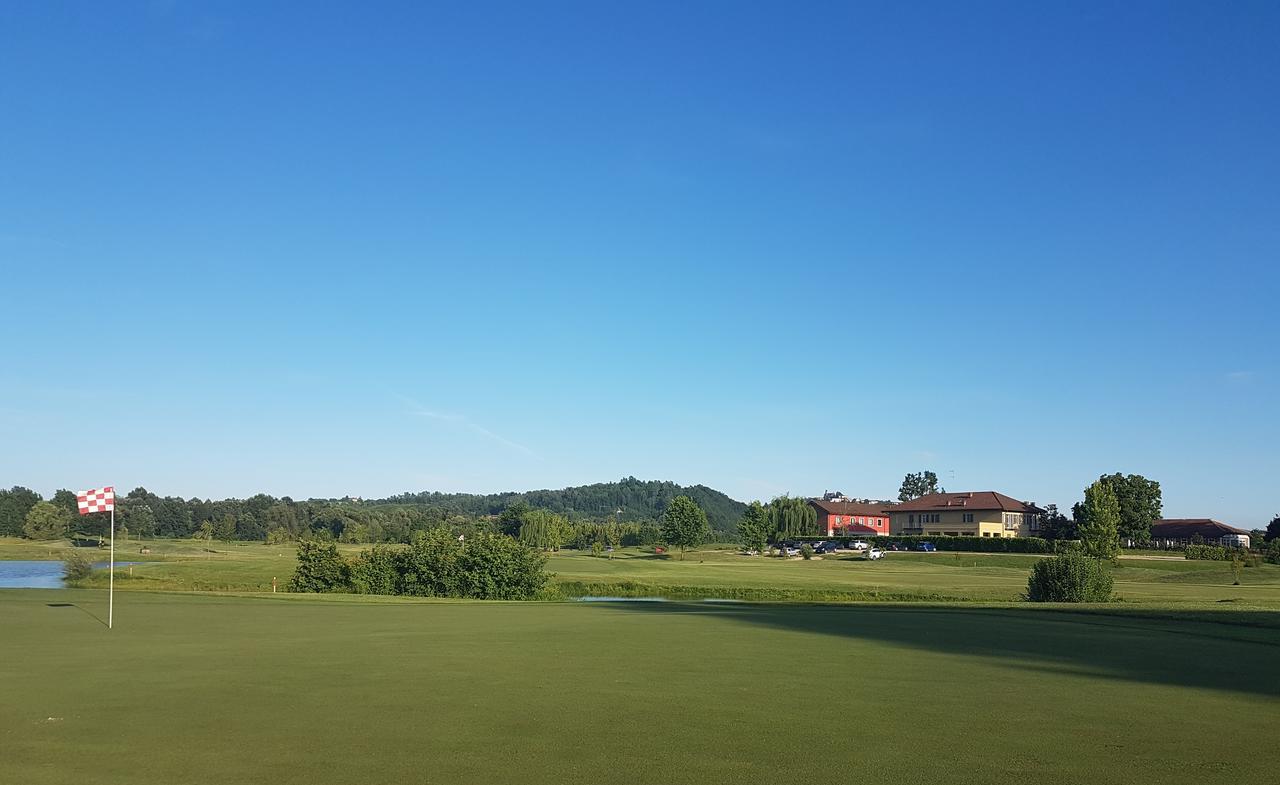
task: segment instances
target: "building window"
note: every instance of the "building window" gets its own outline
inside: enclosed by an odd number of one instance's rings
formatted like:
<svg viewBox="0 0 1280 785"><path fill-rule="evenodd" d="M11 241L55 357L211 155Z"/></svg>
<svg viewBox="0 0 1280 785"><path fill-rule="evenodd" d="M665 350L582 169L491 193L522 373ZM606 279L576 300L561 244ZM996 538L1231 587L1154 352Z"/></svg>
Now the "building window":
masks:
<svg viewBox="0 0 1280 785"><path fill-rule="evenodd" d="M909 515L909 523L914 525L915 521L915 517L912 513L912 515Z"/></svg>
<svg viewBox="0 0 1280 785"><path fill-rule="evenodd" d="M964 523L973 523L974 519L973 513L963 513L962 519Z"/></svg>

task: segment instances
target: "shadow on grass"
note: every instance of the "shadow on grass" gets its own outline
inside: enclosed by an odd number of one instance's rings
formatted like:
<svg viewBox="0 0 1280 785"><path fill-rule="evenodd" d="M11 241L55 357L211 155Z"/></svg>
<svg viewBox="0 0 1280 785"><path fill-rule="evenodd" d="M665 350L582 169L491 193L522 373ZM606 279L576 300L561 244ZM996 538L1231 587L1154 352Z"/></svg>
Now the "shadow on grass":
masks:
<svg viewBox="0 0 1280 785"><path fill-rule="evenodd" d="M103 626L108 627L107 622L92 612L74 603L45 603L48 608L74 608L89 616L89 617Z"/></svg>
<svg viewBox="0 0 1280 785"><path fill-rule="evenodd" d="M1280 678L1274 666L1280 659L1280 612L1264 612L1265 623L1242 626L1233 622L1242 618L1239 611L1198 611L1181 619L1179 612L1163 612L1154 617L1120 613L1088 613L1058 610L808 606L617 602L597 606L609 612L648 614L702 614L728 622L795 632L868 640L939 653L984 658L1010 667L1155 684L1201 688L1280 697Z"/></svg>

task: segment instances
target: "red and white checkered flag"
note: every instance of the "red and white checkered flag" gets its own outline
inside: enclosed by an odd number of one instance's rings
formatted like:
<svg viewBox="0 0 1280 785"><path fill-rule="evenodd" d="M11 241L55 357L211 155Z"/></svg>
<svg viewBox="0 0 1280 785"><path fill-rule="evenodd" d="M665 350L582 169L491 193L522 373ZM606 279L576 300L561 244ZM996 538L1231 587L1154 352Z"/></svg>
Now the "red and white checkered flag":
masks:
<svg viewBox="0 0 1280 785"><path fill-rule="evenodd" d="M108 486L103 488L83 491L76 494L79 514L84 515L99 512L114 511L114 494L113 487Z"/></svg>

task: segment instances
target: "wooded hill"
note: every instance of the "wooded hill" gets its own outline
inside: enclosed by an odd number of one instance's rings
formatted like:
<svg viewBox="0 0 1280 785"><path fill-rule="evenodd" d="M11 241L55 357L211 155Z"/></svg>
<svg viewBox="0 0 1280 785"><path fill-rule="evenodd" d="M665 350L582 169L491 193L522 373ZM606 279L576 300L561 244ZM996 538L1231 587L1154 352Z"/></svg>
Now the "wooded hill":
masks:
<svg viewBox="0 0 1280 785"><path fill-rule="evenodd" d="M616 482L594 484L554 490L514 491L487 495L436 492L408 493L365 504L387 503L419 505L468 516L496 515L516 501L523 501L532 508L544 509L564 515L572 520L614 520L616 510L621 509L620 520L624 522L658 521L671 499L681 495L689 496L706 512L711 528L717 532L732 533L747 505L704 485L682 486L670 481L641 481L631 476Z"/></svg>

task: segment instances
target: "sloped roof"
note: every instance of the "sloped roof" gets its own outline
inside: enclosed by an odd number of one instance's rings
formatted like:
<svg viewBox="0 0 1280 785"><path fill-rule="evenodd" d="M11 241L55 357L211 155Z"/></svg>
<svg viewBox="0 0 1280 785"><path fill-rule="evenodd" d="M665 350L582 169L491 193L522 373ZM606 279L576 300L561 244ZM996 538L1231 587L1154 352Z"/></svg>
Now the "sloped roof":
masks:
<svg viewBox="0 0 1280 785"><path fill-rule="evenodd" d="M888 514L888 508L894 505L861 503L857 502L845 502L827 501L819 499L810 499L809 503L822 512L833 515L874 516L884 516Z"/></svg>
<svg viewBox="0 0 1280 785"><path fill-rule="evenodd" d="M1020 501L1004 494L992 491L944 493L929 494L894 506L892 512L942 511L953 510L995 510L1030 513L1041 513L1045 511L1032 504Z"/></svg>
<svg viewBox="0 0 1280 785"><path fill-rule="evenodd" d="M1217 539L1228 534L1248 534L1248 532L1215 520L1206 518L1184 518L1182 519L1159 519L1154 522L1151 529L1151 535L1153 539L1189 539L1198 534L1206 540Z"/></svg>

